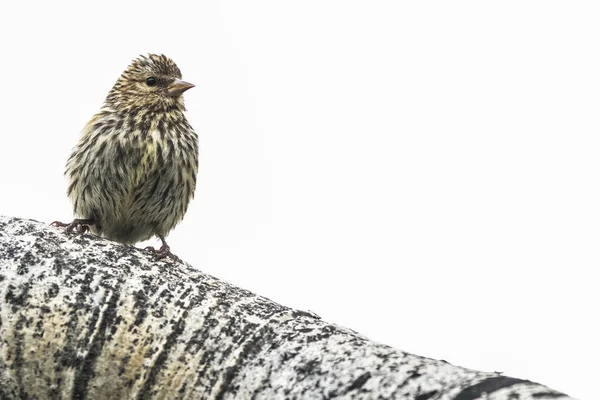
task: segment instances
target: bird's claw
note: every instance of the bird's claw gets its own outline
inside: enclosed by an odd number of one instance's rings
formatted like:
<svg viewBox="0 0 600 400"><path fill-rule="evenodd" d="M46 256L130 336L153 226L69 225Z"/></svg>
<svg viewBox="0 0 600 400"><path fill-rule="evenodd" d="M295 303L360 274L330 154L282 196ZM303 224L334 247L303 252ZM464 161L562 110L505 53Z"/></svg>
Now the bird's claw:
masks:
<svg viewBox="0 0 600 400"><path fill-rule="evenodd" d="M56 227L67 227L66 232L69 233L75 232L83 234L90 230L89 225L85 222L81 220L76 219L70 223L65 223L58 221L54 221L49 225Z"/></svg>
<svg viewBox="0 0 600 400"><path fill-rule="evenodd" d="M179 262L181 261L179 257L174 254L170 251L170 247L168 245L164 245L158 250L157 251L154 247L150 246L143 249L152 253L155 261L161 260L168 257L172 259L174 261Z"/></svg>

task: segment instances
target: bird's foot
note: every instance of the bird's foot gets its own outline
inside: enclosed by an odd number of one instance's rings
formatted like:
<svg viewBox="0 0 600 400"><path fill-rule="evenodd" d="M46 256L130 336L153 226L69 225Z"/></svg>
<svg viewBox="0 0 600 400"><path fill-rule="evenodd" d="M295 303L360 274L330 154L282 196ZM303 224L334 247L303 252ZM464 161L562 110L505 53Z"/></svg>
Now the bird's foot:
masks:
<svg viewBox="0 0 600 400"><path fill-rule="evenodd" d="M165 243L157 250L151 246L145 248L145 250L151 252L154 256L154 260L156 261L161 260L168 257L177 262L181 261L179 257L175 255L170 251L170 247Z"/></svg>
<svg viewBox="0 0 600 400"><path fill-rule="evenodd" d="M51 226L60 227L67 227L66 232L71 233L74 231L80 233L84 233L90 231L90 225L94 223L94 221L90 219L75 219L70 223L64 223L59 221L55 221L50 224Z"/></svg>

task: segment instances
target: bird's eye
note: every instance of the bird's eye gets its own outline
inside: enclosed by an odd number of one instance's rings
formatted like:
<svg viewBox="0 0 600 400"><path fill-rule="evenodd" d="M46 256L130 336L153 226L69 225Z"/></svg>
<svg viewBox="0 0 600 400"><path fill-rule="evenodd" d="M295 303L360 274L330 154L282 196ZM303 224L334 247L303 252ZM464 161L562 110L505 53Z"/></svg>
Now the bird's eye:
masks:
<svg viewBox="0 0 600 400"><path fill-rule="evenodd" d="M148 77L146 80L147 87L148 86L155 86L157 83L157 81L155 77Z"/></svg>

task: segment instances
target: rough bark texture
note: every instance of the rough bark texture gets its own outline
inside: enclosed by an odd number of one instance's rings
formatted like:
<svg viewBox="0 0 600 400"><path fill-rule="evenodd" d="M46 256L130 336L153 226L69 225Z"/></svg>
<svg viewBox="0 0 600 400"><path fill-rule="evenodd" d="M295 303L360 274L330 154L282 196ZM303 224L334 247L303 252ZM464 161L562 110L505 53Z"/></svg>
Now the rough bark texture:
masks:
<svg viewBox="0 0 600 400"><path fill-rule="evenodd" d="M67 235L64 230L29 220L0 217L0 398L75 399L183 398L192 399L409 399L424 400L447 399L463 400L484 399L569 399L566 395L532 382L458 367L447 363L410 354L373 342L351 330L327 323L314 314L288 308L204 274L187 264L152 260L144 251L85 234Z"/></svg>

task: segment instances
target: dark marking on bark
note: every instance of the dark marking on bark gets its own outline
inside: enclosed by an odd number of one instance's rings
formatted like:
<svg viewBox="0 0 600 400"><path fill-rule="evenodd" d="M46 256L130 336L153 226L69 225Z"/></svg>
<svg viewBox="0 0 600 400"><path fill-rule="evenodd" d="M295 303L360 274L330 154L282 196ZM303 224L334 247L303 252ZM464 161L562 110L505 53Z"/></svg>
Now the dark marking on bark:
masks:
<svg viewBox="0 0 600 400"><path fill-rule="evenodd" d="M320 365L319 360L315 359L311 359L313 360L307 360L305 364L295 367L295 371L300 375L310 375L316 373L314 372L318 369L319 363Z"/></svg>
<svg viewBox="0 0 600 400"><path fill-rule="evenodd" d="M4 400L5 399L12 399L17 397L17 394L13 392L13 393L9 395L7 391L5 391L5 386L4 388L1 384L0 387L0 399Z"/></svg>
<svg viewBox="0 0 600 400"><path fill-rule="evenodd" d="M510 377L500 376L492 377L485 379L474 385L463 389L453 400L474 400L480 398L485 393L489 394L501 389L512 386L516 384L527 383L532 383L529 381Z"/></svg>
<svg viewBox="0 0 600 400"><path fill-rule="evenodd" d="M94 369L96 361L106 341L106 335L110 330L115 320L117 312L120 287L116 287L109 298L98 329L97 333L89 347L89 350L82 362L81 367L77 369L74 379L72 399L85 399L87 394L89 382L94 374ZM104 305L98 305L99 308Z"/></svg>
<svg viewBox="0 0 600 400"><path fill-rule="evenodd" d="M417 395L415 398L415 400L427 400L439 393L438 392L434 390L435 391L432 391Z"/></svg>
<svg viewBox="0 0 600 400"><path fill-rule="evenodd" d="M311 313L301 310L294 310L292 313L293 318L306 317L314 319L320 319L320 318L317 314Z"/></svg>
<svg viewBox="0 0 600 400"><path fill-rule="evenodd" d="M219 323L213 318L208 317L216 312L217 312L219 306L215 305L208 310L206 322L202 328L194 332L195 334L194 339L188 342L189 348L186 344L186 349L192 350L196 352L200 351L205 342L209 337L211 330ZM199 366L199 372L197 375L195 382L193 386L196 387L199 380L201 380L204 376L204 367L210 366L215 356L215 352L203 352L198 364ZM230 349L225 349L224 353L230 354ZM189 305L192 306L193 302Z"/></svg>
<svg viewBox="0 0 600 400"><path fill-rule="evenodd" d="M216 400L222 400L225 394L235 394L235 391L230 388L233 380L248 358L257 353L258 353L261 347L259 344L264 343L267 339L267 333L270 333L271 328L267 325L264 325L261 329L254 333L254 338L244 345L243 349L240 353L235 365L227 368L224 374L223 381L220 386L219 389L214 398Z"/></svg>
<svg viewBox="0 0 600 400"><path fill-rule="evenodd" d="M135 302L134 303L134 308L139 310L133 323L133 326L139 326L145 319L147 315L147 297L145 293L146 287L149 285L144 285L146 286L144 290L140 290L134 293ZM130 331L131 329L134 327L130 327Z"/></svg>
<svg viewBox="0 0 600 400"><path fill-rule="evenodd" d="M418 371L416 370L412 372L410 376L407 377L407 381L409 381L411 380L419 377L423 375Z"/></svg>
<svg viewBox="0 0 600 400"><path fill-rule="evenodd" d="M17 271L16 271L18 275L23 275L29 272L29 266L37 264L39 260L31 251L27 251L26 253L21 256L19 266L18 264Z"/></svg>
<svg viewBox="0 0 600 400"><path fill-rule="evenodd" d="M564 394L559 392L553 391L546 391L542 392L539 392L531 394L533 398L557 398L565 396Z"/></svg>
<svg viewBox="0 0 600 400"><path fill-rule="evenodd" d="M182 316L174 325L172 331L166 339L164 344L153 365L150 370L142 388L138 396L138 399L145 399L152 398L152 391L156 383L156 377L161 370L169 354L171 348L176 342L178 337L183 333L185 326L185 322Z"/></svg>
<svg viewBox="0 0 600 400"><path fill-rule="evenodd" d="M18 294L15 293L17 290L12 284L8 286L7 292L5 296L5 301L12 305L12 312L16 312L18 308L25 306L28 298L29 290L29 284L22 285L23 286Z"/></svg>
<svg viewBox="0 0 600 400"><path fill-rule="evenodd" d="M14 356L14 360L12 364L12 368L16 371L16 379L20 398L27 398L22 378L23 378L23 369L24 365L23 352L24 350L23 345L23 341L24 337L23 328L26 324L26 317L21 314L15 324L13 334L15 347L14 348L15 353Z"/></svg>
<svg viewBox="0 0 600 400"><path fill-rule="evenodd" d="M357 378L354 381L348 388L346 392L346 393L351 391L354 390L362 388L367 381L371 378L371 376L370 372L365 372Z"/></svg>

